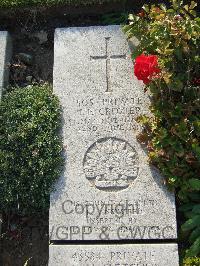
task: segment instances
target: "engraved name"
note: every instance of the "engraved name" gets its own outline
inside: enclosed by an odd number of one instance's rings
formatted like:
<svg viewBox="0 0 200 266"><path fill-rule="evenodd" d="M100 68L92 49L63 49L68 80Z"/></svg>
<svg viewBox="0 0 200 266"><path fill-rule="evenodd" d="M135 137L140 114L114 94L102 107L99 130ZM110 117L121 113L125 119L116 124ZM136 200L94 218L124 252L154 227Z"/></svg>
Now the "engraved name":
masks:
<svg viewBox="0 0 200 266"><path fill-rule="evenodd" d="M106 130L111 132L119 130L120 131L136 131L140 130L140 125L136 122L136 118L142 113L142 109L143 101L140 97L132 97L128 98L124 97L113 97L104 97L101 99L90 98L86 99L77 99L74 103L76 106L76 119L68 118L66 121L67 126L72 127L76 127L78 131L90 131L95 132L102 129L102 125L105 131Z"/></svg>

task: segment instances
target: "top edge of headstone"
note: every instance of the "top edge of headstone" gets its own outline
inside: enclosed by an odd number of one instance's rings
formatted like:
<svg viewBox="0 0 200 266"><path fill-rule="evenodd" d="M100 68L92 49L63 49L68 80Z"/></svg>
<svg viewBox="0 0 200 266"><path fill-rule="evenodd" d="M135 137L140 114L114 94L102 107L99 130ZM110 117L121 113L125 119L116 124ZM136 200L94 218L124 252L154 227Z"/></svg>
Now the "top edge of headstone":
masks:
<svg viewBox="0 0 200 266"><path fill-rule="evenodd" d="M77 30L80 31L84 31L84 32L92 30L100 30L102 29L107 30L111 29L109 30L119 30L121 29L122 31L121 25L110 25L104 26L98 25L100 26L90 26L86 27L82 26L74 27L69 27L63 28L65 27L60 28L56 28L55 31L55 36L60 33L67 32L72 32Z"/></svg>
<svg viewBox="0 0 200 266"><path fill-rule="evenodd" d="M0 35L10 35L8 31L0 31Z"/></svg>
<svg viewBox="0 0 200 266"><path fill-rule="evenodd" d="M65 27L55 28L55 31L59 30L63 31L77 29L85 29L83 30L89 29L87 30L91 29L104 28L104 29L109 28L121 28L121 25L116 24L114 25L105 25L107 26L99 25L95 26L93 25L85 27L85 26L69 27Z"/></svg>

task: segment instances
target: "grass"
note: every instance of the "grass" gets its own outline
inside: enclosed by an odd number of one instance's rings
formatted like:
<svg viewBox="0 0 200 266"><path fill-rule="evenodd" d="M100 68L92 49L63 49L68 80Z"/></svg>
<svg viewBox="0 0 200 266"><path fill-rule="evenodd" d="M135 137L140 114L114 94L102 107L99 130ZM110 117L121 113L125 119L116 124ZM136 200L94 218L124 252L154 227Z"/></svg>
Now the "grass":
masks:
<svg viewBox="0 0 200 266"><path fill-rule="evenodd" d="M0 7L2 8L19 7L38 6L46 6L65 5L78 6L82 5L82 6L86 5L99 4L119 2L123 2L122 1L126 2L126 0L0 0Z"/></svg>

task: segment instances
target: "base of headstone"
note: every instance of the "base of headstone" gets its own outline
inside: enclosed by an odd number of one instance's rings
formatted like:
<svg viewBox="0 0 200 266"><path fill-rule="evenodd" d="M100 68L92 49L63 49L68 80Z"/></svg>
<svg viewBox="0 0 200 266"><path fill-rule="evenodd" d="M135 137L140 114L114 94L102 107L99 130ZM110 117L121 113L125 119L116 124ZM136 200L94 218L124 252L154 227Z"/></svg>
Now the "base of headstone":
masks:
<svg viewBox="0 0 200 266"><path fill-rule="evenodd" d="M179 266L178 249L177 244L127 244L125 245L51 245L50 248L49 266Z"/></svg>
<svg viewBox="0 0 200 266"><path fill-rule="evenodd" d="M12 43L11 38L8 32L6 31L1 31L0 34L0 98L1 100L2 92L3 88L4 88L8 85L9 77L9 63L11 59L12 53Z"/></svg>

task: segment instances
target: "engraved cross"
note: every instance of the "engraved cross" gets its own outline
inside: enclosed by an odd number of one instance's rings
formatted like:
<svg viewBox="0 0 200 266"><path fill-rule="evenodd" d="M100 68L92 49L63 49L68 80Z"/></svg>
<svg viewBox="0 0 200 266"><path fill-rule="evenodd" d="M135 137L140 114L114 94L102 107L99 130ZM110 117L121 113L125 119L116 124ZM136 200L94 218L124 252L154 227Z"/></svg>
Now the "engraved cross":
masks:
<svg viewBox="0 0 200 266"><path fill-rule="evenodd" d="M106 92L110 92L112 91L111 87L110 83L111 85L110 78L110 66L111 68L110 61L112 59L126 59L126 54L118 55L109 55L108 52L108 47L109 41L111 38L112 37L107 37L105 38L106 44L106 54L103 56L90 56L90 59L98 60L101 59L105 59L106 61L106 77L107 87Z"/></svg>

